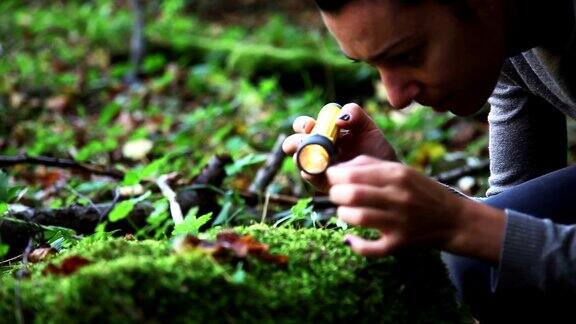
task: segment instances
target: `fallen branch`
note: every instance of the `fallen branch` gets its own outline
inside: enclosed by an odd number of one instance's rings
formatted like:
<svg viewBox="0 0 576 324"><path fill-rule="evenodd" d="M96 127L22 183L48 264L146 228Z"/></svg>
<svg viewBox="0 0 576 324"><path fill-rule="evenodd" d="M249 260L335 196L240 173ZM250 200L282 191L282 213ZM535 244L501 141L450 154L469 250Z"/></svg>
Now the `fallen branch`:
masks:
<svg viewBox="0 0 576 324"><path fill-rule="evenodd" d="M226 165L232 162L231 157L227 155L213 156L207 165L193 182L191 186L184 188L178 192L177 201L181 208L183 213L187 213L190 208L195 207L199 207L198 211L199 215L213 211L216 215L216 210L220 207L217 202L217 192L208 187L215 187L217 188L221 186L226 176L224 168Z"/></svg>
<svg viewBox="0 0 576 324"><path fill-rule="evenodd" d="M268 194L269 198L269 203L273 203L279 205L287 206L291 206L297 203L301 199L307 198L305 197L299 197L277 194ZM258 204L262 194L248 191L244 191L239 193L241 197L245 199L247 204L253 206ZM317 196L312 198L312 204L317 208L327 208L334 207L333 203L330 202L327 196Z"/></svg>
<svg viewBox="0 0 576 324"><path fill-rule="evenodd" d="M104 203L91 206L76 206L64 208L48 209L30 209L10 214L11 217L32 223L49 226L54 226L70 228L81 234L87 234L92 233L101 220L101 216L107 213L113 205L112 203ZM148 215L153 211L153 205L145 201L137 204L127 218L118 222L110 222L108 229L115 230L119 230L123 232L134 232L134 226L144 226ZM9 238L10 234L0 230L0 234L5 242L10 242Z"/></svg>
<svg viewBox="0 0 576 324"><path fill-rule="evenodd" d="M131 68L126 78L127 85L133 85L138 83L138 77L145 52L144 25L144 10L142 0L131 0L130 2L134 17L134 22L131 39L130 40L130 64Z"/></svg>
<svg viewBox="0 0 576 324"><path fill-rule="evenodd" d="M9 214L20 221L16 222L0 219L0 236L4 242L10 244L13 255L20 253L24 249L29 238L43 230L40 225L66 227L74 230L80 234L87 234L92 233L105 214L106 217L117 201L117 197L112 203L96 204L89 206L75 206L66 208L50 209L31 209ZM223 167L232 161L228 156L214 156L191 186L180 191L176 195L175 200L185 214L191 207L198 206L200 214L216 210L221 207L217 204L217 192L209 187L218 188L222 183L226 175ZM121 172L112 170L105 171L95 166L87 166L71 160L40 157L33 157L21 156L8 158L0 156L0 167L12 166L17 164L28 163L59 167L72 168L101 175L105 175L118 179L125 177ZM134 231L136 227L140 227L146 225L146 219L153 209L153 205L145 201L137 204L128 217L118 222L110 223L107 229L116 230L125 233ZM488 161L484 161L475 166L466 166L439 174L435 179L440 182L449 184L464 176L475 174L486 171L488 167ZM295 205L301 197L274 194L270 194L267 199L271 203L288 206ZM240 193L248 205L255 206L259 204L262 196L261 192L246 191ZM326 196L313 197L312 204L318 209L333 208L334 206ZM259 180L261 185L271 180ZM266 178L275 172L268 171Z"/></svg>
<svg viewBox="0 0 576 324"><path fill-rule="evenodd" d="M282 144L286 138L286 134L280 134L277 139L274 145L272 150L263 166L259 169L253 182L249 188L249 192L260 193L264 192L268 186L272 181L278 172L286 155L282 148Z"/></svg>
<svg viewBox="0 0 576 324"><path fill-rule="evenodd" d="M172 173L170 174L163 175L158 178L156 182L162 193L164 197L168 200L170 208L170 212L173 220L175 224L181 224L184 220L182 210L177 200L177 194L172 189L169 185L168 182L176 177L177 173Z"/></svg>
<svg viewBox="0 0 576 324"><path fill-rule="evenodd" d="M96 227L102 220L102 215L107 216L117 201L116 197L113 202L109 203L96 204L88 206L77 206L53 209L29 209L22 211L10 213L10 219L14 217L15 221L0 217L0 236L3 242L10 245L12 252L19 253L23 250L28 239L43 231L43 226L55 226L73 229L79 234L88 234L93 233ZM185 190L178 193L175 199L185 212L194 206L199 206L201 211L212 210L218 207L216 200L216 194L213 190L205 189ZM137 204L128 216L121 221L108 223L107 230L118 230L122 233L134 232L137 228L145 226L147 218L154 208L150 202L144 201ZM211 159L208 164L194 181L194 185L209 185L217 187L221 185L225 175L224 166L232 161L229 156L216 156Z"/></svg>
<svg viewBox="0 0 576 324"><path fill-rule="evenodd" d="M441 183L448 185L453 184L462 177L476 175L482 173L489 172L489 160L487 159L481 161L477 164L472 166L467 165L454 169L443 172L437 175L432 177L432 178Z"/></svg>
<svg viewBox="0 0 576 324"><path fill-rule="evenodd" d="M19 156L0 156L0 168L10 167L21 164L25 164L42 165L52 167L71 169L98 175L107 176L121 181L124 177L124 173L120 171L102 168L102 167L80 162L74 160L41 156L34 157L25 155L21 155Z"/></svg>

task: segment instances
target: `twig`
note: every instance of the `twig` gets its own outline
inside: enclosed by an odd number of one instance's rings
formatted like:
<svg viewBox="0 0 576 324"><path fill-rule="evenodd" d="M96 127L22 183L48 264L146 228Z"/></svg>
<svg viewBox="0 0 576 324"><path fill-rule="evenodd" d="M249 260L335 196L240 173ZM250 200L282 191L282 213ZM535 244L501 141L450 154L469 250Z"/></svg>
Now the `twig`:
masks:
<svg viewBox="0 0 576 324"><path fill-rule="evenodd" d="M66 188L75 195L82 199L86 200L91 207L100 215L100 219L102 219L104 214L101 212L91 199L82 194L69 185L67 183Z"/></svg>
<svg viewBox="0 0 576 324"><path fill-rule="evenodd" d="M283 205L295 205L298 201L304 197L299 197L277 194L269 194L269 201L276 204ZM244 191L239 193L241 197L245 199L248 205L256 205L261 195L260 193L255 193L248 191ZM316 208L329 208L334 206L329 200L327 196L316 196L318 197L313 197L312 204L316 206Z"/></svg>
<svg viewBox="0 0 576 324"><path fill-rule="evenodd" d="M126 77L126 81L128 85L132 85L138 83L138 75L140 71L140 67L142 63L145 50L144 27L144 15L142 5L143 5L141 0L131 0L130 2L134 15L134 21L133 30L130 42L130 57L131 69Z"/></svg>
<svg viewBox="0 0 576 324"><path fill-rule="evenodd" d="M22 255L22 264L20 269L18 270L16 278L17 278L16 284L14 288L15 298L15 304L16 318L18 323L23 324L24 322L24 316L22 308L22 304L20 292L20 283L23 277L28 275L28 257L32 250L33 242L32 238L29 238L27 246Z"/></svg>
<svg viewBox="0 0 576 324"><path fill-rule="evenodd" d="M98 219L98 224L102 222L102 220L107 218L109 214L116 205L118 203L120 196L120 192L118 188L117 187L114 191L114 196L112 202L111 202L109 207L101 214L99 220Z"/></svg>
<svg viewBox="0 0 576 324"><path fill-rule="evenodd" d="M220 207L216 201L218 194L210 188L216 188L221 186L226 176L225 170L225 166L233 161L229 155L218 155L213 157L209 160L208 164L194 180L192 185L184 188L178 192L177 200L180 205L183 212L185 213L191 208L195 206L199 208L198 213L201 215L211 211L217 214L216 210Z"/></svg>
<svg viewBox="0 0 576 324"><path fill-rule="evenodd" d="M120 171L108 169L106 170L101 167L68 159L56 158L41 156L32 157L25 155L18 156L0 156L0 168L10 167L21 164L31 164L48 166L53 167L65 168L78 170L98 175L107 176L119 180L124 179L124 173Z"/></svg>
<svg viewBox="0 0 576 324"><path fill-rule="evenodd" d="M17 219L24 223L28 222L28 225L35 225L54 226L70 228L81 234L87 234L92 233L100 221L101 215L105 214L112 206L111 202L102 204L95 204L95 207L89 206L74 206L65 208L45 209L31 209L19 212L9 214L10 217ZM124 220L117 222L113 222L109 224L109 229L117 229L124 232L130 232L134 228L129 224L131 222L139 226L146 224L146 218L153 209L152 203L145 201L136 204L129 216ZM34 232L41 232L41 228L33 228L24 224L17 224L7 221L8 217L3 217L0 223L0 233L7 243L11 245L17 241L21 242L23 233Z"/></svg>
<svg viewBox="0 0 576 324"><path fill-rule="evenodd" d="M22 257L23 255L24 254L20 254L16 256L9 259L4 260L0 262L0 266L6 263L8 263L8 264Z"/></svg>
<svg viewBox="0 0 576 324"><path fill-rule="evenodd" d="M469 176L489 171L489 164L490 164L488 159L480 161L477 165L470 166L468 165L454 169L443 172L433 177L436 181L445 184L452 184L459 179L465 176Z"/></svg>
<svg viewBox="0 0 576 324"><path fill-rule="evenodd" d="M249 187L249 191L257 193L265 191L268 186L272 181L278 172L286 155L285 154L282 149L282 144L286 138L286 134L280 134L277 139L273 147L272 151L269 155L264 165L259 169L253 182Z"/></svg>
<svg viewBox="0 0 576 324"><path fill-rule="evenodd" d="M267 216L268 206L270 199L270 194L268 193L266 193L265 198L262 215L261 219L261 223L264 223L266 219Z"/></svg>
<svg viewBox="0 0 576 324"><path fill-rule="evenodd" d="M170 208L171 214L175 224L181 224L183 221L183 215L182 210L180 205L177 201L177 194L171 188L167 182L177 177L177 173L171 173L169 174L162 175L157 179L156 183L160 189L164 197L168 200Z"/></svg>

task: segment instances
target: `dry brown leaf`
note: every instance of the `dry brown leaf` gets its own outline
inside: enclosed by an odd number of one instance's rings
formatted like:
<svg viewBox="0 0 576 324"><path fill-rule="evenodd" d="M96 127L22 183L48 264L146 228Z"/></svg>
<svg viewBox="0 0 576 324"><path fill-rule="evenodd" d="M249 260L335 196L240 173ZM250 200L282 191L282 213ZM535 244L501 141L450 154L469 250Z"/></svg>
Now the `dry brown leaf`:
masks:
<svg viewBox="0 0 576 324"><path fill-rule="evenodd" d="M180 253L188 251L192 249L200 249L210 254L219 260L234 259L244 259L250 256L254 257L266 262L284 266L288 263L288 257L284 255L274 255L269 253L269 245L257 241L251 235L243 236L231 231L224 231L217 234L216 241L212 242L204 240L201 240L194 236L188 235L175 241L174 246L175 253Z"/></svg>
<svg viewBox="0 0 576 324"><path fill-rule="evenodd" d="M63 260L59 266L52 264L47 265L42 272L45 275L52 274L57 275L68 276L72 274L82 268L92 263L91 261L83 257L79 256L69 256Z"/></svg>
<svg viewBox="0 0 576 324"><path fill-rule="evenodd" d="M68 106L70 102L70 98L68 96L64 95L59 95L47 99L46 102L46 107L51 110L57 112L63 112Z"/></svg>
<svg viewBox="0 0 576 324"><path fill-rule="evenodd" d="M32 263L37 263L45 260L51 256L55 255L57 252L57 250L51 247L41 247L33 250L28 256L28 261Z"/></svg>

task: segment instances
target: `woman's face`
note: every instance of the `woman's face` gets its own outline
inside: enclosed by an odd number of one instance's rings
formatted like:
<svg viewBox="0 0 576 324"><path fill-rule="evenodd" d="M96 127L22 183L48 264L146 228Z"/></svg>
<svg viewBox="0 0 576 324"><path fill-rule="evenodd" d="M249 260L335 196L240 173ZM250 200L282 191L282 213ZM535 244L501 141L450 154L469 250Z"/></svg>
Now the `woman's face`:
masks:
<svg viewBox="0 0 576 324"><path fill-rule="evenodd" d="M457 115L469 115L475 113L482 107L493 90L505 57L505 50L503 34L503 20L499 11L492 6L486 6L467 19L458 17L452 8L434 1L425 1L421 4L408 6L399 4L397 0L358 0L346 5L338 14L322 13L323 19L329 30L338 42L345 55L354 60L366 62L376 68L387 91L389 103L397 109L404 108L414 101L438 111L450 111Z"/></svg>

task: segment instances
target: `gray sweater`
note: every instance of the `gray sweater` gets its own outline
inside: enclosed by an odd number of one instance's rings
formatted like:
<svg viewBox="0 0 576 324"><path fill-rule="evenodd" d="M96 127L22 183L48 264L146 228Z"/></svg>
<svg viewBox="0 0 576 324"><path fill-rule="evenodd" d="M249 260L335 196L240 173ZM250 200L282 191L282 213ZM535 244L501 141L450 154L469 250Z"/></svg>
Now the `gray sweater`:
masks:
<svg viewBox="0 0 576 324"><path fill-rule="evenodd" d="M491 171L489 197L526 181L566 166L566 117L576 119L576 31L573 26L575 14L570 13L569 32L562 40L551 45L535 47L508 58L504 65L500 79L489 101L491 108L489 115ZM561 291L576 304L576 213L570 225L562 225L551 219L542 219L509 209L507 213L507 223L500 261L493 274L492 289L496 291L535 289L551 296ZM542 24L557 23L553 21L533 22ZM555 6L554 1L541 6ZM574 202L576 205L576 192L574 192Z"/></svg>

